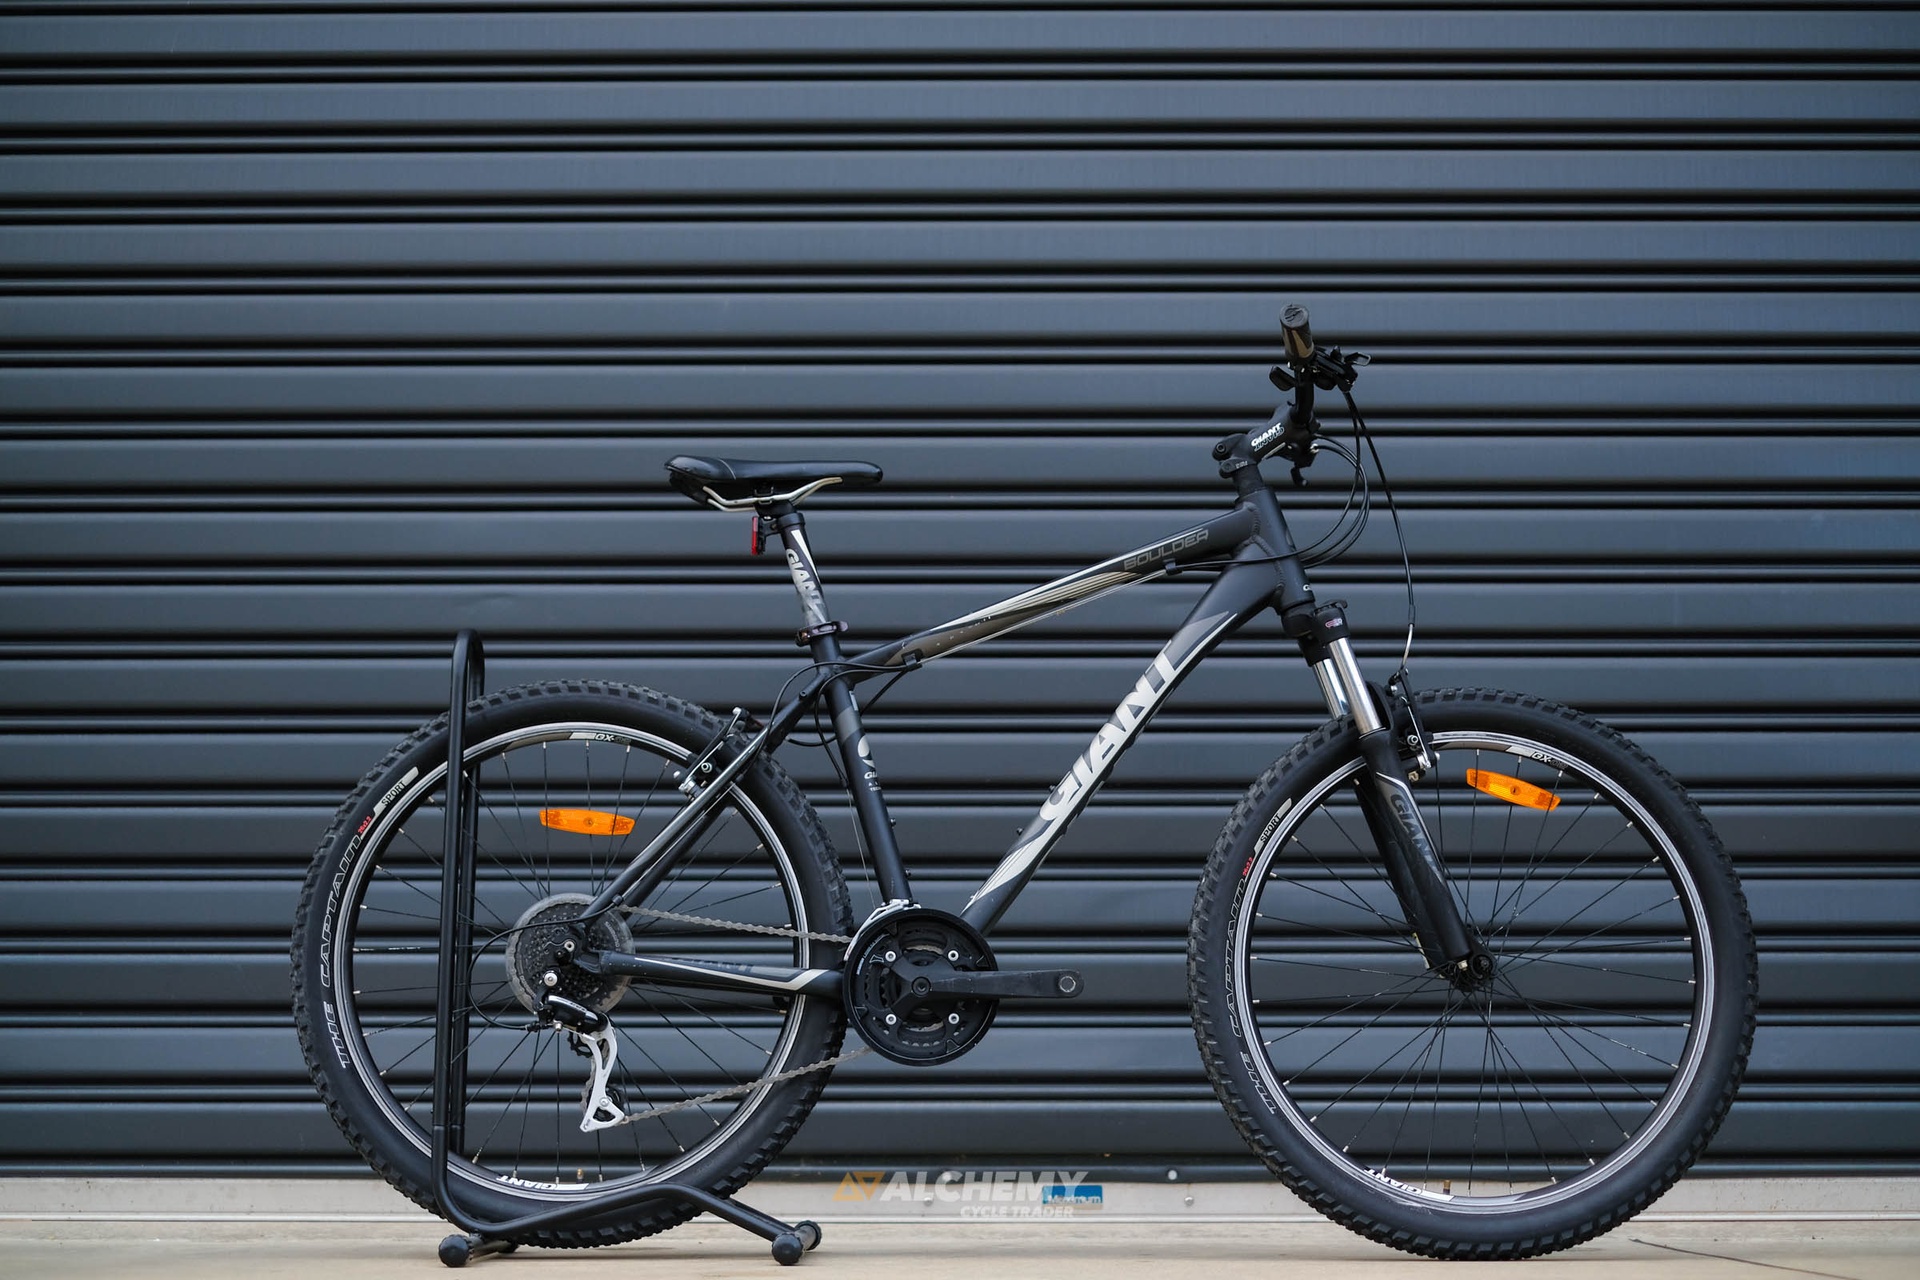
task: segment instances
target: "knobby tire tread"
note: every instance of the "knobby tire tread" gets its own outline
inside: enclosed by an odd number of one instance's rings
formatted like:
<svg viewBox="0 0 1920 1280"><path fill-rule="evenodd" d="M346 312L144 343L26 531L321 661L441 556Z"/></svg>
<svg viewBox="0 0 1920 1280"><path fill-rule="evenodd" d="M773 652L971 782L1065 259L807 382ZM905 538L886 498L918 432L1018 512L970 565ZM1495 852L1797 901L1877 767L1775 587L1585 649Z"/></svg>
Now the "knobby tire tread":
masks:
<svg viewBox="0 0 1920 1280"><path fill-rule="evenodd" d="M318 845L296 909L291 952L291 994L297 1033L310 1077L331 1118L371 1168L412 1201L437 1216L443 1216L430 1184L415 1179L391 1161L334 1093L321 1069L310 1017L303 949L323 884L321 874L324 857L370 793L402 759L448 730L449 715L443 713L394 746L363 778L342 803ZM641 703L680 719L708 740L723 727L723 721L705 709L645 687L603 681L554 680L500 690L468 703L468 716L537 698L561 696L611 696ZM827 831L789 773L765 757L753 766L811 839L815 848L790 850L793 858L821 857L834 909L833 932L850 932L850 908L846 887ZM823 1070L801 1078L805 1088L777 1125L742 1158L716 1178L702 1177L699 1184L718 1195L729 1195L750 1181L787 1145L815 1105L832 1071ZM663 1231L693 1218L700 1210L691 1206L630 1210L638 1215L604 1225L544 1231L516 1238L516 1242L556 1248L586 1248L620 1243ZM844 1023L835 1018L822 1057L838 1054L844 1037ZM738 732L728 742L736 751L747 744Z"/></svg>
<svg viewBox="0 0 1920 1280"><path fill-rule="evenodd" d="M1453 1240L1441 1235L1408 1231L1355 1208L1292 1163L1269 1139L1230 1082L1220 1037L1214 1029L1218 997L1206 990L1198 945L1189 948L1188 965L1192 1025L1215 1095L1239 1133L1273 1173L1314 1210L1365 1237L1407 1252L1448 1260L1515 1260L1568 1248L1602 1234L1646 1208L1668 1190L1707 1147L1733 1101L1749 1059L1758 985L1757 950L1745 946L1746 974L1740 993L1745 1030L1734 1065L1704 1123L1679 1155L1631 1195L1571 1229L1519 1237L1497 1243ZM1734 907L1745 938L1752 937L1750 913L1733 877L1732 861L1691 797L1656 761L1621 733L1568 707L1529 695L1486 689L1435 690L1421 705L1507 705L1556 717L1578 732L1595 736L1628 755L1677 801L1708 838L1709 856L1735 886ZM1213 873L1215 862L1232 856L1237 838L1258 813L1265 798L1318 750L1354 730L1351 718L1328 722L1302 740L1261 775L1235 807L1217 839L1194 905L1194 930L1218 908L1217 894L1232 881Z"/></svg>

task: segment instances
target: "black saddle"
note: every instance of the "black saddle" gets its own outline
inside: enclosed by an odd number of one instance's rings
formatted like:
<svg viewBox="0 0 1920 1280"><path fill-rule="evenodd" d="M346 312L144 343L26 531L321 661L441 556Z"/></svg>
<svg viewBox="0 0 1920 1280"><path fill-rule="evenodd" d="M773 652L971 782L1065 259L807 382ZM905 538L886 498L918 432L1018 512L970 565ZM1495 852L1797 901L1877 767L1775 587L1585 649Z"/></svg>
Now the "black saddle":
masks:
<svg viewBox="0 0 1920 1280"><path fill-rule="evenodd" d="M666 463L671 485L696 502L721 509L739 509L756 504L783 500L796 503L821 487L834 484L864 486L876 484L883 478L881 467L862 461L761 461L681 455Z"/></svg>

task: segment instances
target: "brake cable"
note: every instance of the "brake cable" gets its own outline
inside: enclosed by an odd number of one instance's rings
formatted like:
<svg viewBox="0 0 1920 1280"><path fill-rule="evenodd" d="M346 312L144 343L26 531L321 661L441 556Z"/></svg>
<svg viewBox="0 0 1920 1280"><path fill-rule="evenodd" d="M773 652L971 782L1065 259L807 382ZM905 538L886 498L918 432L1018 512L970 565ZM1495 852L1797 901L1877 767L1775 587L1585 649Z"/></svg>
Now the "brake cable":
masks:
<svg viewBox="0 0 1920 1280"><path fill-rule="evenodd" d="M1407 629L1401 664L1395 676L1406 677L1416 626L1415 596L1409 554L1397 504L1370 428L1358 409L1349 384L1339 386L1356 426L1356 437L1364 440L1380 478L1394 527L1403 565L1403 576L1407 601Z"/></svg>

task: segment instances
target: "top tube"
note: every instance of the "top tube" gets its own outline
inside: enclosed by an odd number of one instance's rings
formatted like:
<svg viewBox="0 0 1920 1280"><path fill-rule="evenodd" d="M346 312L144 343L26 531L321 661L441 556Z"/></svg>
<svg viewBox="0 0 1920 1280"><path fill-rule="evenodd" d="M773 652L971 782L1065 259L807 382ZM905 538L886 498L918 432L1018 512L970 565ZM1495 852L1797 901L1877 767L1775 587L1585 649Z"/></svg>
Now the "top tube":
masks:
<svg viewBox="0 0 1920 1280"><path fill-rule="evenodd" d="M1052 616L1115 590L1162 576L1174 566L1229 555L1254 536L1259 522L1251 511L1240 507L1167 538L1141 547L861 655L854 660L864 664L898 666L948 655Z"/></svg>

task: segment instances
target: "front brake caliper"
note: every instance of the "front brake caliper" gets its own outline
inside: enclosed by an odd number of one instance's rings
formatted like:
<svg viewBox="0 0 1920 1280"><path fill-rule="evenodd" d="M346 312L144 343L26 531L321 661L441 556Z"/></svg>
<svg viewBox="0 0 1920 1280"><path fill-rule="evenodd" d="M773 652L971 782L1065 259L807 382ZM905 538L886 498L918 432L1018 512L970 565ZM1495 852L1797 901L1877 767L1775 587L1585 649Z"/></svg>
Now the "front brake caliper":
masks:
<svg viewBox="0 0 1920 1280"><path fill-rule="evenodd" d="M1406 768L1408 781L1419 781L1434 765L1430 747L1431 741L1414 705L1414 696L1408 685L1405 670L1401 669L1388 680L1384 699L1400 759Z"/></svg>

